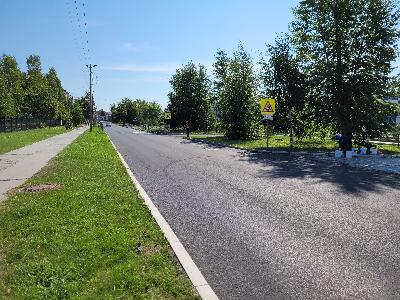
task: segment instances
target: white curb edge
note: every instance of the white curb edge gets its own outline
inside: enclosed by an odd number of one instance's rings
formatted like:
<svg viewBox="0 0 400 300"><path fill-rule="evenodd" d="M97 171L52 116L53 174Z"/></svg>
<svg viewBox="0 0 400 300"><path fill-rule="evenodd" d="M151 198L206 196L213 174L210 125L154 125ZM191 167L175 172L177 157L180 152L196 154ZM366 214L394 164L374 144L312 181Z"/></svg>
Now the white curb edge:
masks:
<svg viewBox="0 0 400 300"><path fill-rule="evenodd" d="M155 220L161 229L178 259L183 267L188 276L195 288L196 288L202 299L207 300L218 300L217 296L205 279L201 272L192 259L174 232L152 201L146 192L136 178L121 154L119 152L107 133L106 134L109 140L117 153L125 168L127 173L136 187Z"/></svg>

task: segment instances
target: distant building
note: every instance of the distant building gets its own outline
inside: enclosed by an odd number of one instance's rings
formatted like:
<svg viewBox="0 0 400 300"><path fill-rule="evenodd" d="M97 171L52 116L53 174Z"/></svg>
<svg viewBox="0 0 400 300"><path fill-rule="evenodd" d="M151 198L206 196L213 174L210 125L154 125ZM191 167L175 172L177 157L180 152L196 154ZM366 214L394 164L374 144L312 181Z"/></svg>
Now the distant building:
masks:
<svg viewBox="0 0 400 300"><path fill-rule="evenodd" d="M385 100L388 102L398 104L400 104L400 98L386 98ZM400 116L393 116L391 117L396 124L400 124Z"/></svg>
<svg viewBox="0 0 400 300"><path fill-rule="evenodd" d="M111 121L112 119L112 113L110 112L105 112L101 110L97 111L96 112L96 120L99 121Z"/></svg>

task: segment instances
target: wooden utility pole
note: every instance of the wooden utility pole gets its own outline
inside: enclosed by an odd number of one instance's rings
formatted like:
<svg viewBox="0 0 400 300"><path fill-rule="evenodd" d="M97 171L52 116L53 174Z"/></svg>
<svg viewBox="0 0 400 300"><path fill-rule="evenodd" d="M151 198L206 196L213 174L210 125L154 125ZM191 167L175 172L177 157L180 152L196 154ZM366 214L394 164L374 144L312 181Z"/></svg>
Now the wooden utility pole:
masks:
<svg viewBox="0 0 400 300"><path fill-rule="evenodd" d="M92 131L93 125L94 114L93 109L93 103L92 86L92 68L96 67L98 65L94 65L88 64L90 65L86 65L89 69L89 81L90 105L90 131Z"/></svg>

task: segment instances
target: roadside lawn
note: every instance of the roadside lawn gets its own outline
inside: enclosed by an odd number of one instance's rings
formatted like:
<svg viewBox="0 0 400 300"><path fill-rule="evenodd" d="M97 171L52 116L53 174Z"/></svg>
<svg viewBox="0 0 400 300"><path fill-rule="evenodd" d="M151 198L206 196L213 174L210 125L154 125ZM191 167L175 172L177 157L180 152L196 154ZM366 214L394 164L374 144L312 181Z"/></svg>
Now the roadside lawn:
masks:
<svg viewBox="0 0 400 300"><path fill-rule="evenodd" d="M232 140L225 137L220 137L194 136L190 138L195 141L198 140L202 140L211 142L220 143L230 146L239 147L245 149L251 150L260 149L266 149L267 145L266 138L257 140ZM309 151L311 152L324 151L328 152L336 150L338 146L337 142L335 142L329 139L322 140L314 139L304 139L302 140L295 140L294 145L292 151ZM289 150L289 136L280 136L276 135L270 137L269 142L269 148L275 150ZM400 154L400 147L393 145L378 145L378 150L383 153L392 154Z"/></svg>
<svg viewBox="0 0 400 300"><path fill-rule="evenodd" d="M219 136L217 137L194 136L190 139L197 140L203 140L212 142L221 143L231 146L238 147L251 150L258 149L266 149L267 145L266 138L262 139L254 140L234 140ZM296 140L294 146L293 151L331 151L337 148L337 143L327 139L321 142L321 140L316 140L304 139L302 140ZM289 150L289 136L284 136L277 135L269 137L269 148L276 150Z"/></svg>
<svg viewBox="0 0 400 300"><path fill-rule="evenodd" d="M377 143L378 150L384 153L398 155L400 155L400 147L396 145L378 144Z"/></svg>
<svg viewBox="0 0 400 300"><path fill-rule="evenodd" d="M200 299L190 281L180 268L159 228L133 185L115 151L104 133L96 127L92 133L86 132L54 159L42 170L0 204L0 298L12 299ZM54 189L34 192L29 192L26 188L41 184L54 184Z"/></svg>
<svg viewBox="0 0 400 300"><path fill-rule="evenodd" d="M62 125L58 127L50 127L20 131L0 133L0 155L16 149L23 147L59 134L63 133L67 131Z"/></svg>

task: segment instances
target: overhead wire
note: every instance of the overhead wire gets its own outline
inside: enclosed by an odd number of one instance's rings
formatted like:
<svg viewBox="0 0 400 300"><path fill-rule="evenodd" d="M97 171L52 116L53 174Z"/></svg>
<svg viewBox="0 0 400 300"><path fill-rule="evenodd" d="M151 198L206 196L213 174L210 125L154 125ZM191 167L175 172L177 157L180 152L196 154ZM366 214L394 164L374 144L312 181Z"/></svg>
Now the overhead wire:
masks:
<svg viewBox="0 0 400 300"><path fill-rule="evenodd" d="M77 57L79 61L80 67L86 78L88 72L87 66L91 61L92 57L90 47L88 29L87 10L87 6L84 0L67 0L68 13L73 34L74 45L77 52ZM80 88L84 91L88 89L83 84Z"/></svg>

